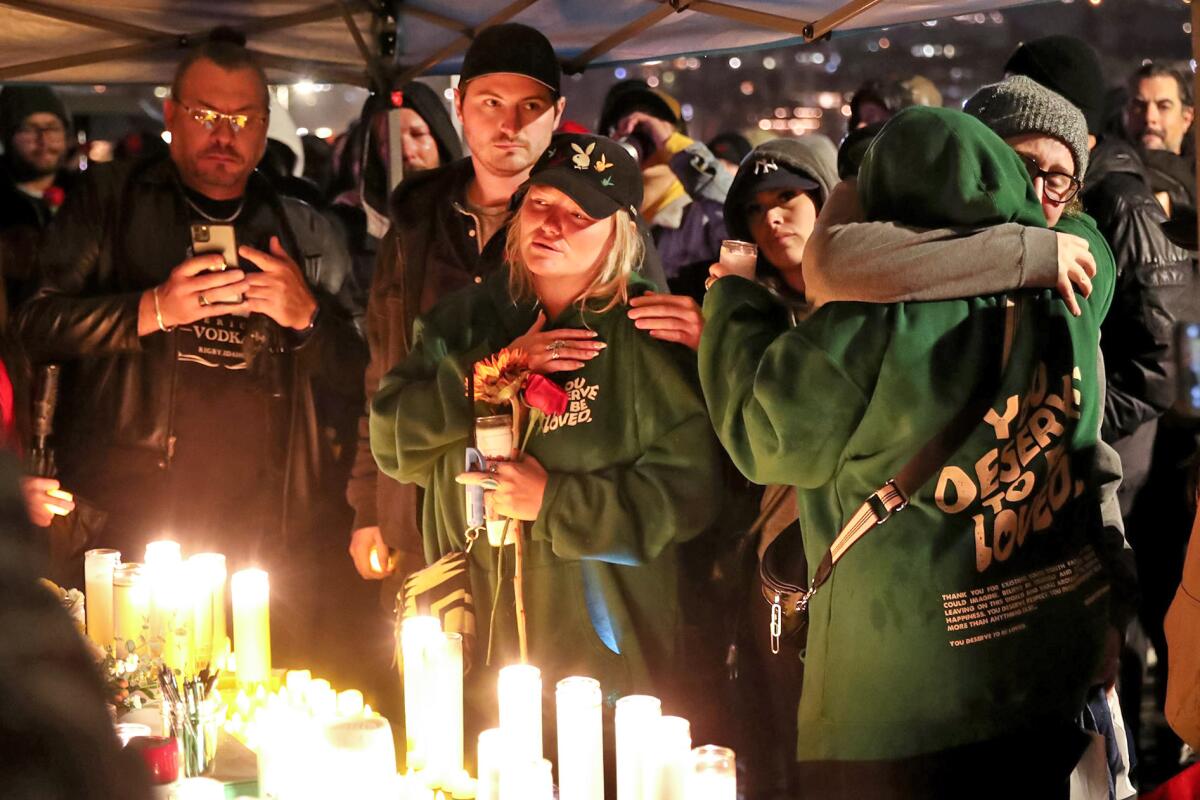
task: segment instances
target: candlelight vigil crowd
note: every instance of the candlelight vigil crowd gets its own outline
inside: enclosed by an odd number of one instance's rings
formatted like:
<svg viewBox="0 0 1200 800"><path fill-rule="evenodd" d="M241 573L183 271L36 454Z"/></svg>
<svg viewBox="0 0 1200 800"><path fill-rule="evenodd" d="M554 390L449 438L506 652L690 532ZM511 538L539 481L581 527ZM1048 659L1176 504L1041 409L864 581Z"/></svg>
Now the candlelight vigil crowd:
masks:
<svg viewBox="0 0 1200 800"><path fill-rule="evenodd" d="M83 590L85 550L111 549L132 563L163 537L270 574L270 651L275 667L308 668L361 687L373 707L403 731L406 703L395 663L397 618L418 609L463 634L465 739L492 727L498 670L518 661L539 666L545 688L576 674L599 680L607 724L620 697L649 694L691 722L692 739L734 749L741 798L1129 798L1188 769L1200 744L1200 540L1194 541L1200 431L1200 296L1192 68L1151 60L1108 75L1090 44L1062 34L1026 41L957 108L926 79L869 81L856 92L839 142L817 133L751 141L733 130L706 143L690 137L678 98L637 78L615 82L598 108L568 108L553 43L534 27L506 22L475 34L450 97L417 80L370 94L357 121L330 143L273 138L267 76L239 33L223 28L182 55L162 107L169 143L71 171L72 114L50 86L10 84L0 90L0 433L6 445L0 566L0 797L150 798L144 764L114 736L98 659L37 578ZM631 800L612 776L621 746L604 748L607 796Z"/></svg>

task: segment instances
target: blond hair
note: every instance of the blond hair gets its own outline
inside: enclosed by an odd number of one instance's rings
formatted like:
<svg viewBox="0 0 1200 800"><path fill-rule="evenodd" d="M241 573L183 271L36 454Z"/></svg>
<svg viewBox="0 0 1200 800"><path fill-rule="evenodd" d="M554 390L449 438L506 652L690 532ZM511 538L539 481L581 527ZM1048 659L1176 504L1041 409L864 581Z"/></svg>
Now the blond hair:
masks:
<svg viewBox="0 0 1200 800"><path fill-rule="evenodd" d="M620 209L613 214L615 224L604 255L589 285L575 301L582 310L589 301L607 299L607 303L597 310L600 314L628 302L628 286L630 275L640 268L645 252L643 240L628 210ZM505 256L510 268L509 279L509 292L514 301L535 296L531 273L521 257L521 212L519 207L508 223Z"/></svg>

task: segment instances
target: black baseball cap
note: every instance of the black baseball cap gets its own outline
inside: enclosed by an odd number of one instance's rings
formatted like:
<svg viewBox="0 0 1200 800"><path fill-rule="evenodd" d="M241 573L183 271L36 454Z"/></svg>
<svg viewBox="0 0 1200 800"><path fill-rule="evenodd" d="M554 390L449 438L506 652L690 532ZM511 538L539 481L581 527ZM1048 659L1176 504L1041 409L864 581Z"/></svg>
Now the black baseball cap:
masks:
<svg viewBox="0 0 1200 800"><path fill-rule="evenodd" d="M806 192L821 189L821 184L810 176L787 163L776 159L770 154L752 155L742 162L739 172L746 173L741 188L748 196L761 191L790 188L800 192Z"/></svg>
<svg viewBox="0 0 1200 800"><path fill-rule="evenodd" d="M639 79L629 79L614 84L607 93L603 102L597 130L606 136L622 118L635 111L641 111L654 117L673 123L678 129L683 127L681 106L675 98L664 92L653 89L644 81Z"/></svg>
<svg viewBox="0 0 1200 800"><path fill-rule="evenodd" d="M518 23L504 23L487 28L476 36L464 56L460 74L460 82L464 87L470 80L484 75L504 73L521 75L532 79L544 85L551 90L556 98L560 95L561 66L552 46L546 37L537 29Z"/></svg>
<svg viewBox="0 0 1200 800"><path fill-rule="evenodd" d="M526 186L541 185L556 188L571 198L590 216L596 219L608 217L624 208L635 217L643 199L642 175L638 164L623 146L609 138L590 134L564 134L555 134L547 149L532 169Z"/></svg>

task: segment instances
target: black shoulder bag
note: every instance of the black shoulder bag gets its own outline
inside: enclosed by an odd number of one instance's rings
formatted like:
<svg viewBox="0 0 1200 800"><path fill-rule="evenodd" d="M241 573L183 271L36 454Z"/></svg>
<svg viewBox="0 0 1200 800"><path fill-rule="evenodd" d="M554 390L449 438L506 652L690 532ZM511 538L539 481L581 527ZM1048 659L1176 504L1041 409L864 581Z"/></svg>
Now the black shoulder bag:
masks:
<svg viewBox="0 0 1200 800"><path fill-rule="evenodd" d="M781 639L803 636L808 624L808 608L813 596L829 579L838 561L871 531L905 508L910 499L929 479L933 477L966 440L990 406L1008 362L1019 308L1017 301L1008 300L1006 305L996 310L1004 315L1002 336L994 337L1000 351L997 355L998 369L978 384L974 393L951 421L900 468L896 475L868 497L843 527L821 560L808 586L784 578L776 549L783 536L771 543L761 557L759 568L763 596L772 607L770 630L772 653L778 653ZM766 508L760 520L772 511Z"/></svg>

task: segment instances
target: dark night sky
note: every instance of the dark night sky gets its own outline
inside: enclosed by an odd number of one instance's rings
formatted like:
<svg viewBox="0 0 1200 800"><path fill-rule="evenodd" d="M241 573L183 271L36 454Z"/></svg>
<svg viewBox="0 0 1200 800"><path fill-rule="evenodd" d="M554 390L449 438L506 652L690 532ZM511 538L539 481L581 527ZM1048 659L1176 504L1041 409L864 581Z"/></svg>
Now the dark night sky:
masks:
<svg viewBox="0 0 1200 800"><path fill-rule="evenodd" d="M679 61L625 68L628 77L658 78L661 87L694 108L690 131L697 138L708 138L723 129L756 130L762 118L776 119L776 109L786 109L785 121L793 116L795 107L820 108L820 92L825 92L824 104L836 106L822 111L820 131L838 139L844 131L844 118L831 92L848 95L867 78L903 79L920 73L940 88L946 105L958 104L982 84L1000 79L1003 63L1021 41L1055 33L1074 34L1094 45L1103 58L1106 83L1117 84L1145 58L1184 60L1190 58L1190 37L1184 25L1190 20L1190 7L1181 0L1104 0L1095 7L1087 0L1035 4L966 20L942 19L934 26L914 24L845 35L828 42L740 54L741 67L730 68L728 55L699 58L697 68L689 69ZM604 92L617 78L611 66L566 80L567 117L593 127ZM935 57L914 57L914 48L923 54L932 46ZM753 93L747 96L742 90L744 81L752 85ZM764 59L774 59L774 69L764 68ZM887 39L887 48L880 47L880 39Z"/></svg>

